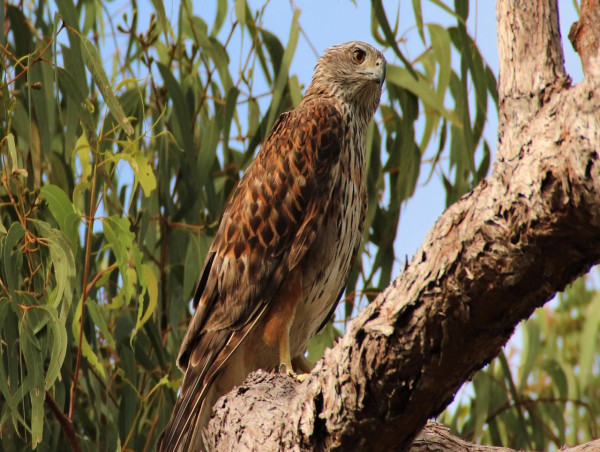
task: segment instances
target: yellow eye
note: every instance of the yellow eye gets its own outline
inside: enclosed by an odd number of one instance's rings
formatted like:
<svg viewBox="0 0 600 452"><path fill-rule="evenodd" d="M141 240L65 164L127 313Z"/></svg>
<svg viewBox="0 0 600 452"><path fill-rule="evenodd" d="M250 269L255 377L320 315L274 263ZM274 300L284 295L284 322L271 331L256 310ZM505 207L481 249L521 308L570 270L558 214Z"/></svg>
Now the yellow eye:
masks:
<svg viewBox="0 0 600 452"><path fill-rule="evenodd" d="M361 64L365 61L366 56L366 52L363 50L359 48L355 48L353 52L353 58L356 63Z"/></svg>

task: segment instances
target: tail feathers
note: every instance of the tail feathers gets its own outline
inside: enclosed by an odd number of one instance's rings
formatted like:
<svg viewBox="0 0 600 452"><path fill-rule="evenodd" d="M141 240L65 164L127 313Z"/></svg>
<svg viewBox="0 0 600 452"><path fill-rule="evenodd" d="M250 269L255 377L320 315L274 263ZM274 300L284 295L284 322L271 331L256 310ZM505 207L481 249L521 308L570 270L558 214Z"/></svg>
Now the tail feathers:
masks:
<svg viewBox="0 0 600 452"><path fill-rule="evenodd" d="M203 442L203 433L211 417L213 406L221 395L215 386L216 385L212 385L206 392L194 426L188 434L190 438L185 442L189 445L187 449L183 449L181 450L194 451L204 451L205 449Z"/></svg>
<svg viewBox="0 0 600 452"><path fill-rule="evenodd" d="M190 448L193 431L198 428L202 429L209 420L213 401L209 403L204 403L215 375L213 364L231 336L231 332L223 331L204 335L196 349L204 352L202 359L190 361L186 370L181 388L181 392L174 407L169 423L160 437L157 448L160 452L190 451L203 450L200 448ZM198 420L204 420L204 423L199 423Z"/></svg>
<svg viewBox="0 0 600 452"><path fill-rule="evenodd" d="M186 426L182 424L174 426L170 429L172 422L170 422L166 430L160 435L157 446L158 452L197 452L205 450L203 442L202 433L211 417L212 407L217 400L220 394L216 393L215 388L211 387L204 391L204 395L197 411L187 419Z"/></svg>
<svg viewBox="0 0 600 452"><path fill-rule="evenodd" d="M229 360L265 313L269 304L265 304L256 314L253 320L238 331L226 330L206 331L195 346L190 346L191 350L179 396L168 424L160 438L157 447L160 452L198 451L203 449L201 437L203 428L208 424L213 406L219 397L243 382L249 372L254 369L247 368L242 360ZM214 384L216 378L218 384Z"/></svg>

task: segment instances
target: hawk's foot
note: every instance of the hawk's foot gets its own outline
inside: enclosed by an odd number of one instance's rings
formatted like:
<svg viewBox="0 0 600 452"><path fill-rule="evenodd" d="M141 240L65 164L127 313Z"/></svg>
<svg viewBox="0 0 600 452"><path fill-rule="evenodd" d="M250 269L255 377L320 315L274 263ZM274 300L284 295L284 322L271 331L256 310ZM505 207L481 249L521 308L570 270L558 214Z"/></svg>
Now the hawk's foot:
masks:
<svg viewBox="0 0 600 452"><path fill-rule="evenodd" d="M296 378L296 374L293 369L291 365L287 365L286 363L280 363L277 369L278 373L282 374L286 374L291 376Z"/></svg>
<svg viewBox="0 0 600 452"><path fill-rule="evenodd" d="M300 382L304 382L306 380L311 376L310 373L305 373L297 375L296 376L296 380Z"/></svg>

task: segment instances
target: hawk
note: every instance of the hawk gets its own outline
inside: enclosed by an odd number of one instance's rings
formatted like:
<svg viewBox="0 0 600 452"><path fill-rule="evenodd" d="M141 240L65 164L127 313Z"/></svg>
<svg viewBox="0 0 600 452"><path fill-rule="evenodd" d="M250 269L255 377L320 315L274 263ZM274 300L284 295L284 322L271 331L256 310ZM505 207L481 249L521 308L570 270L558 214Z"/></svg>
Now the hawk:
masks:
<svg viewBox="0 0 600 452"><path fill-rule="evenodd" d="M328 321L341 295L360 246L367 203L365 176L366 130L378 106L385 76L386 60L380 52L367 43L354 41L328 48L317 62L311 83L298 107L281 115L227 203L219 228L205 261L193 302L195 310L180 348L177 364L185 374L180 393L170 420L159 441L159 451L202 450L202 431L210 418L212 407L219 397L242 383L249 373L258 369L277 369L292 373L294 363L297 370L308 371L307 362L303 358L309 339Z"/></svg>

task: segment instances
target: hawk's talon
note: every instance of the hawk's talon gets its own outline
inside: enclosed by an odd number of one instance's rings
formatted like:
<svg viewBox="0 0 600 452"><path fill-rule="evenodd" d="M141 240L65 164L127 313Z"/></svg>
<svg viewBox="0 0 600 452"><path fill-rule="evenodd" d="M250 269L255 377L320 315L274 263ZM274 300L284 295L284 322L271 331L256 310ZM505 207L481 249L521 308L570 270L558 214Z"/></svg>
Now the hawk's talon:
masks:
<svg viewBox="0 0 600 452"><path fill-rule="evenodd" d="M289 366L284 363L280 363L277 369L278 373L282 374L286 374L293 377L296 377L296 374L291 366Z"/></svg>
<svg viewBox="0 0 600 452"><path fill-rule="evenodd" d="M305 374L300 374L296 375L296 380L302 383L303 382L307 380L308 380L311 375L310 373L303 373Z"/></svg>

